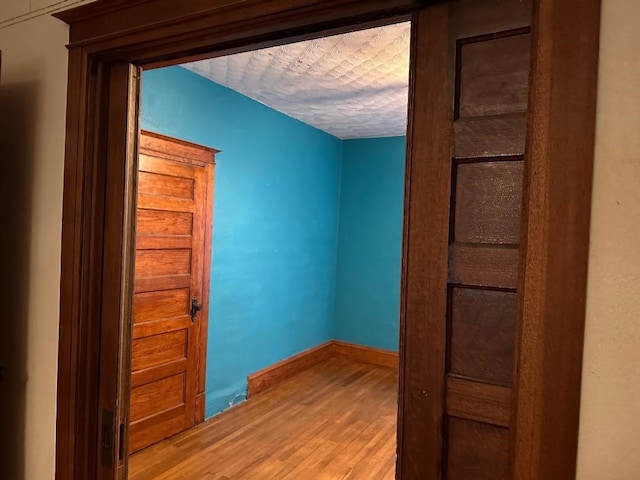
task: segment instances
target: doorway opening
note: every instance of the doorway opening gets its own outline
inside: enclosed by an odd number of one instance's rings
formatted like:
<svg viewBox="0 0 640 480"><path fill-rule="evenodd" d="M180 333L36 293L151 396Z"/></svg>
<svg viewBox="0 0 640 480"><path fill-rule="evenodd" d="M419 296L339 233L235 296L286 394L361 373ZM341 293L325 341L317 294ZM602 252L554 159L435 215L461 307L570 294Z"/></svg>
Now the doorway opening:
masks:
<svg viewBox="0 0 640 480"><path fill-rule="evenodd" d="M363 478L395 478L401 262L411 23L403 22L142 72L135 268L134 276L129 439L129 479L173 478L178 472L198 477L205 473L230 478L312 478L357 474ZM242 458L247 450L260 452L254 459Z"/></svg>

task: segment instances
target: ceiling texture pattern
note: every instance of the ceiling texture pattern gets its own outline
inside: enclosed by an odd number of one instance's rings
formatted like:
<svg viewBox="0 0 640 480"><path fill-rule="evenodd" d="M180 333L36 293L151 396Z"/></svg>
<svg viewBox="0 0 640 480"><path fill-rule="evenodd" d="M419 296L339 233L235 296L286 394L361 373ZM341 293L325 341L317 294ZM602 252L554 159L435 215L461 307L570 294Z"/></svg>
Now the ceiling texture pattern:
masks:
<svg viewBox="0 0 640 480"><path fill-rule="evenodd" d="M367 138L402 135L406 134L408 90L410 23L402 23L281 46L206 60L183 65L187 69L217 83L225 86L281 112L342 139Z"/></svg>

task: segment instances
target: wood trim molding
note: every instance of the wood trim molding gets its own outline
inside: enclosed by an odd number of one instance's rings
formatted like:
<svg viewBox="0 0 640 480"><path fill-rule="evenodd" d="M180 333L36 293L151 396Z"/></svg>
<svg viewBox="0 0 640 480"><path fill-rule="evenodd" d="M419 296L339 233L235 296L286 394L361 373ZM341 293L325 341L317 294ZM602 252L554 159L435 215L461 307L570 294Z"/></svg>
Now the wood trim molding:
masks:
<svg viewBox="0 0 640 480"><path fill-rule="evenodd" d="M337 340L333 340L333 356L347 359L356 362L390 368L394 369L398 369L398 360L399 356L398 352L356 344L341 341Z"/></svg>
<svg viewBox="0 0 640 480"><path fill-rule="evenodd" d="M441 2L414 14L413 20L410 95L414 100L410 103L405 187L400 326L400 356L397 478L407 480L434 478L441 476L444 432L445 373L448 254L451 159L451 141L450 114L453 103L451 67L448 62L449 40L449 7L446 2ZM438 85L439 88L420 88L420 85Z"/></svg>
<svg viewBox="0 0 640 480"><path fill-rule="evenodd" d="M177 161L183 161L187 158L189 161L210 164L215 164L215 157L219 150L167 136L157 133L144 130L140 132L140 141L139 145L140 153L152 155L157 152L164 158L170 158Z"/></svg>
<svg viewBox="0 0 640 480"><path fill-rule="evenodd" d="M220 36L232 42L245 36L248 32L262 30L266 35L270 29L264 25L284 22L289 29L303 29L309 25L319 25L323 23L333 27L339 20L352 25L372 19L405 14L418 7L422 2L418 0L379 0L364 2L360 0L295 0L266 2L262 0L194 0L187 2L176 2L172 0L118 0L114 2L101 1L56 13L56 17L73 26L70 33L70 43L74 46L84 46L100 43L108 43L115 48L125 45L130 45L137 39L154 40L161 42L177 35L194 39L199 36L204 45L212 43L212 38L202 34L213 27Z"/></svg>
<svg viewBox="0 0 640 480"><path fill-rule="evenodd" d="M595 130L600 13L600 0L539 0L534 4L532 85L530 91L521 234L522 255L520 259L518 324L512 424L516 435L512 443L513 480L559 480L575 478L578 440L585 314Z"/></svg>
<svg viewBox="0 0 640 480"><path fill-rule="evenodd" d="M248 398L252 397L279 384L288 379L330 358L333 353L333 344L331 340L322 344L285 359L248 376Z"/></svg>
<svg viewBox="0 0 640 480"><path fill-rule="evenodd" d="M212 248L205 247L203 262L204 267L202 287L202 313L199 324L199 345L201 346L199 355L198 364L197 394L196 401L196 423L204 422L206 405L205 396L207 352L210 303L211 267L212 255ZM204 245L209 246L213 245L213 218L215 206L214 201L215 165L209 162L206 166L207 186L205 204L207 205L204 229ZM214 163L215 161L215 151L214 153Z"/></svg>
<svg viewBox="0 0 640 480"><path fill-rule="evenodd" d="M322 344L285 359L248 376L248 398L252 397L277 385L330 358L344 358L354 362L367 364L396 369L398 368L398 353L392 351L335 340L331 340Z"/></svg>

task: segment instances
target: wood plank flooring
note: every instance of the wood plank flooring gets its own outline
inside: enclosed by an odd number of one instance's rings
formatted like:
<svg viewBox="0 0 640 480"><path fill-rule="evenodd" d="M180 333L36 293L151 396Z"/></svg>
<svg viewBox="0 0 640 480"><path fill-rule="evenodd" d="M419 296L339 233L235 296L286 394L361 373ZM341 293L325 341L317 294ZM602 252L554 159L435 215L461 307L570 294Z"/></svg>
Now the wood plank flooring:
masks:
<svg viewBox="0 0 640 480"><path fill-rule="evenodd" d="M361 364L338 358L332 358L270 390L255 397L192 429L150 447L130 457L129 480L378 480L393 480L395 468L397 401L397 372L391 369Z"/></svg>

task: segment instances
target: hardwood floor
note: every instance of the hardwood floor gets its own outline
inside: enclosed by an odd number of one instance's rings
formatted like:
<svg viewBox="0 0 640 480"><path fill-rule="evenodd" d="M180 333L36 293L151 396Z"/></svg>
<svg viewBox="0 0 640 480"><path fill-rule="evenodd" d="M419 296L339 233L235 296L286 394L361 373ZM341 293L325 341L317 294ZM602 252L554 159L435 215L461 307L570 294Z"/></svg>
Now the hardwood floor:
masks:
<svg viewBox="0 0 640 480"><path fill-rule="evenodd" d="M130 457L129 480L238 480L243 479L266 480L393 480L395 468L397 399L397 372L392 369L355 363L339 358L332 358L196 427L150 447Z"/></svg>

